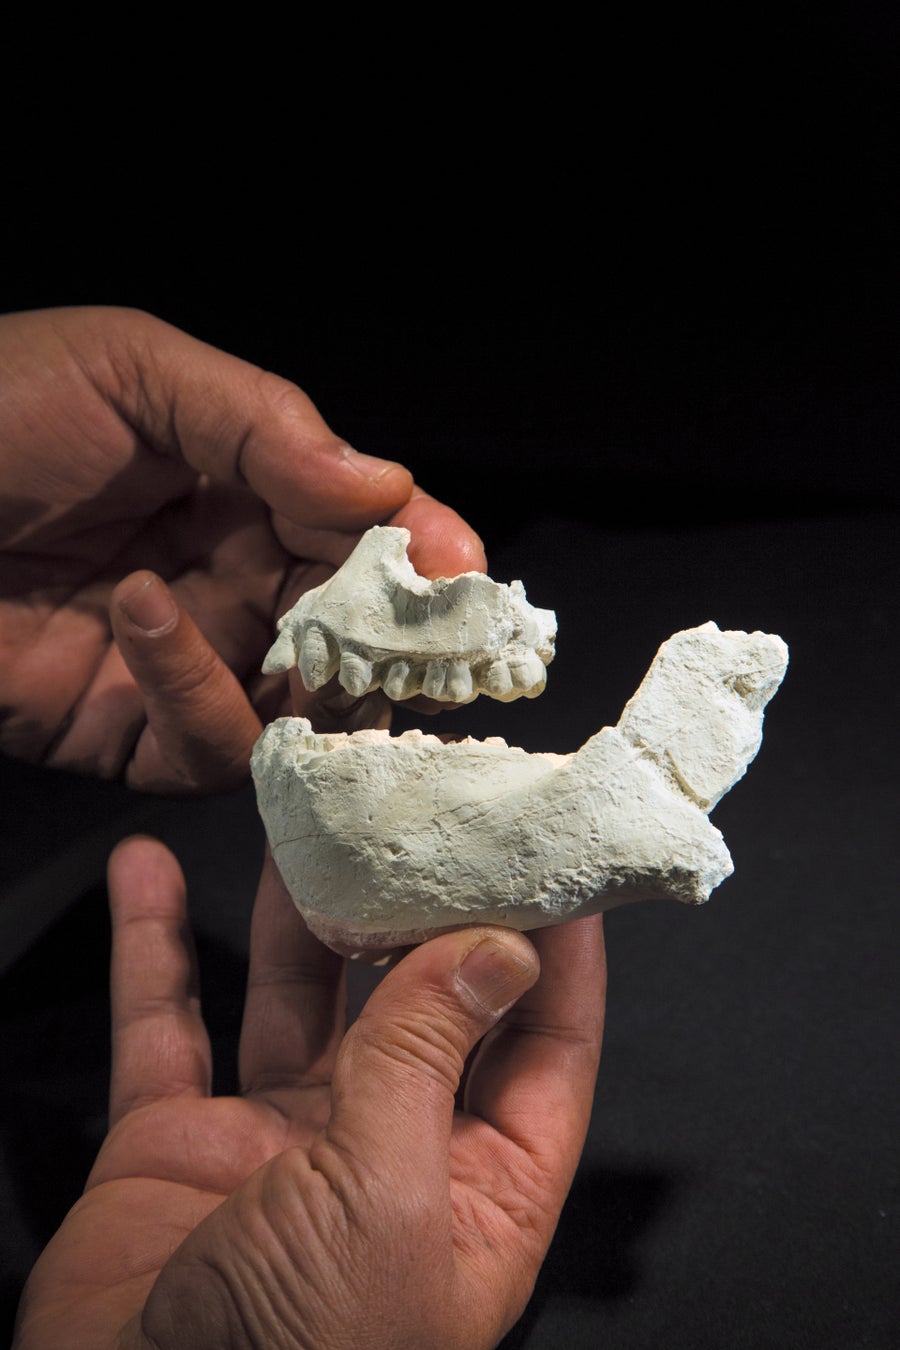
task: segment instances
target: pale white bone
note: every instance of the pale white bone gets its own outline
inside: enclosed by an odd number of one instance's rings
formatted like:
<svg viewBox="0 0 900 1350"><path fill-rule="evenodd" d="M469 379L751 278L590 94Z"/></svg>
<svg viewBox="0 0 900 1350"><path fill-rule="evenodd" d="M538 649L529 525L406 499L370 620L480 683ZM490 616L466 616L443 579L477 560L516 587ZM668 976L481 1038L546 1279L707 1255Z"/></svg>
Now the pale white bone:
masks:
<svg viewBox="0 0 900 1350"><path fill-rule="evenodd" d="M355 697L382 686L391 699L405 699L421 692L440 702L471 703L481 692L505 701L538 695L546 685L546 667L553 658L556 627L554 612L531 607L520 580L505 586L475 571L430 582L416 573L407 556L410 531L395 527L370 528L342 568L324 584L306 593L278 623L279 634L262 667L267 674L298 665L305 687L315 691L336 673L342 686Z"/></svg>
<svg viewBox="0 0 900 1350"><path fill-rule="evenodd" d="M317 736L306 719L284 718L267 727L251 760L261 813L280 873L312 931L340 951L390 947L420 941L446 928L475 923L496 923L529 930L637 900L664 896L699 904L734 869L723 839L705 814L743 774L761 744L763 709L782 680L789 656L781 638L761 633L723 632L709 623L677 634L664 643L616 727L600 730L575 755L528 754L495 738L447 744L415 730L393 739L385 730Z"/></svg>

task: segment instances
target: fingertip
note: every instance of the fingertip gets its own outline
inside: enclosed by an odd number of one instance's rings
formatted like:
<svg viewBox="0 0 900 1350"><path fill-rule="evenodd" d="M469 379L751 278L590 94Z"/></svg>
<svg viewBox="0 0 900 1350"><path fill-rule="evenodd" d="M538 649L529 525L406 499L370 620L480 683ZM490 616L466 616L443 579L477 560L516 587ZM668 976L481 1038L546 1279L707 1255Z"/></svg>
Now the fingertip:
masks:
<svg viewBox="0 0 900 1350"><path fill-rule="evenodd" d="M477 926L441 934L412 949L395 968L398 973L416 984L444 988L476 1019L495 1019L537 982L540 974L540 958L532 942L522 932L499 926Z"/></svg>
<svg viewBox="0 0 900 1350"><path fill-rule="evenodd" d="M179 866L170 849L154 836L138 833L126 837L116 843L109 856L108 868L117 870L128 865L136 859L156 861L163 865Z"/></svg>
<svg viewBox="0 0 900 1350"><path fill-rule="evenodd" d="M185 888L183 872L175 856L162 842L149 835L136 834L128 837L117 843L110 854L107 863L107 884L110 906L114 916L121 911L123 906L142 906L148 898L153 900L174 895L180 900Z"/></svg>
<svg viewBox="0 0 900 1350"><path fill-rule="evenodd" d="M142 569L124 578L115 588L112 595L112 606L139 635L147 637L163 636L173 630L178 621L179 611L177 604L168 587L158 575L146 569Z"/></svg>
<svg viewBox="0 0 900 1350"><path fill-rule="evenodd" d="M463 1001L473 1005L476 1012L494 1016L501 1015L535 984L540 974L540 961L536 950L525 936L513 930L494 929L482 934L457 965L454 974L455 987Z"/></svg>
<svg viewBox="0 0 900 1350"><path fill-rule="evenodd" d="M457 512L432 497L417 486L408 502L395 514L390 523L407 528L411 534L409 553L410 560L419 574L433 580L438 577L453 577L469 571L484 572L488 566L482 539Z"/></svg>
<svg viewBox="0 0 900 1350"><path fill-rule="evenodd" d="M388 460L359 451L342 440L336 440L335 448L346 467L363 479L369 489L399 505L409 500L414 488L414 480L409 470L397 461Z"/></svg>

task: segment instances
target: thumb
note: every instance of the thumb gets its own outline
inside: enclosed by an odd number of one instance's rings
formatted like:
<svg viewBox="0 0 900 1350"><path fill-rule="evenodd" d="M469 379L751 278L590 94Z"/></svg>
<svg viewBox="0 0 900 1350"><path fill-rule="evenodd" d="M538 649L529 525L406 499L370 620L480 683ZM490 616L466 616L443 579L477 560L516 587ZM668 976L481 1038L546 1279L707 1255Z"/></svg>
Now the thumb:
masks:
<svg viewBox="0 0 900 1350"><path fill-rule="evenodd" d="M152 791L228 790L247 780L250 751L262 727L235 676L179 604L166 584L151 571L139 571L125 578L112 592L110 618L114 638L142 697L147 723L137 742L125 775L128 785Z"/></svg>
<svg viewBox="0 0 900 1350"><path fill-rule="evenodd" d="M420 1181L446 1182L449 1143L455 1100L466 1059L478 1041L539 977L539 959L533 946L521 933L501 928L470 928L435 938L410 952L383 980L344 1039L335 1068L332 1091L332 1114L326 1133L330 1144L353 1158L364 1158L373 1176L388 1179L406 1176L412 1166Z"/></svg>

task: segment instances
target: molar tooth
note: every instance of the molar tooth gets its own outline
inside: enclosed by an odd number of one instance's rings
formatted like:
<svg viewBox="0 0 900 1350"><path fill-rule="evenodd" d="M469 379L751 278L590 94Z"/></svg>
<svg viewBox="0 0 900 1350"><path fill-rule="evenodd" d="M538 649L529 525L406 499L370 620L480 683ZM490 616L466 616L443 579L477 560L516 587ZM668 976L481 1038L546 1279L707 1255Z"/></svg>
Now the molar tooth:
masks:
<svg viewBox="0 0 900 1350"><path fill-rule="evenodd" d="M387 675L383 682L382 686L387 697L394 701L400 701L410 696L416 690L409 687L410 665L407 661L399 660L391 664Z"/></svg>
<svg viewBox="0 0 900 1350"><path fill-rule="evenodd" d="M472 699L473 689L473 683L471 671L466 661L452 661L449 666L447 677L447 693L451 701L458 703L464 703Z"/></svg>
<svg viewBox="0 0 900 1350"><path fill-rule="evenodd" d="M298 662L301 677L306 688L313 691L323 686L338 669L339 659L334 641L317 624L312 624L307 627L303 637Z"/></svg>
<svg viewBox="0 0 900 1350"><path fill-rule="evenodd" d="M422 692L427 696L434 699L442 699L446 701L447 665L444 661L436 660L428 662L422 686Z"/></svg>
<svg viewBox="0 0 900 1350"><path fill-rule="evenodd" d="M513 682L509 667L505 661L499 659L490 663L482 677L482 681L485 691L492 697L505 701L516 696L512 693L513 687Z"/></svg>
<svg viewBox="0 0 900 1350"><path fill-rule="evenodd" d="M546 672L542 662L534 651L530 651L510 663L510 670L514 686L528 697L534 697L542 691L546 683Z"/></svg>
<svg viewBox="0 0 900 1350"><path fill-rule="evenodd" d="M340 659L340 667L339 682L344 689L354 697L359 697L367 692L372 682L373 664L356 653L351 651L344 651Z"/></svg>

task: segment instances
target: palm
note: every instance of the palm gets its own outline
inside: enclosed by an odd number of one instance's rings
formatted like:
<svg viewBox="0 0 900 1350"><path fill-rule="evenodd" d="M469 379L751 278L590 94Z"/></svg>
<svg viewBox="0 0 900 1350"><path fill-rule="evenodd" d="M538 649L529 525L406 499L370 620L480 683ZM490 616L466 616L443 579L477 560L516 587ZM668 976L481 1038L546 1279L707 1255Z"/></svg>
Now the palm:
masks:
<svg viewBox="0 0 900 1350"><path fill-rule="evenodd" d="M42 1328L52 1344L54 1324L61 1344L67 1329L84 1324L95 1334L114 1332L138 1317L157 1278L189 1233L205 1221L252 1175L287 1148L308 1150L327 1120L329 1088L325 1085L267 1096L155 1103L125 1117L107 1140L92 1171L87 1190L43 1258L42 1280L52 1292ZM485 1122L457 1112L450 1153L451 1204L445 1217L454 1247L464 1256L470 1252L486 1277L494 1264L501 1269L523 1238L519 1226L493 1197L497 1153L518 1151ZM292 1222L314 1232L322 1226L321 1197L294 1189L287 1202L296 1212ZM207 1226L207 1243L231 1242L226 1224L219 1236L214 1217ZM533 1231L534 1260L541 1256L542 1236ZM196 1298L203 1299L202 1283L192 1275ZM196 1141L202 1141L202 1156L198 1160Z"/></svg>
<svg viewBox="0 0 900 1350"><path fill-rule="evenodd" d="M145 717L142 697L115 645L109 618L110 597L120 579L137 567L152 569L168 582L179 604L202 623L206 638L257 705L264 687L258 671L293 573L287 555L273 535L266 509L249 493L199 483L190 493L158 510L149 521L120 525L112 514L99 530L73 538L61 533L57 542L22 537L4 563L0 601L0 627L10 651L3 675L3 702L18 711L3 727L3 749L20 757L116 777L126 775Z"/></svg>
<svg viewBox="0 0 900 1350"><path fill-rule="evenodd" d="M65 1344L65 1328L80 1324L106 1334L127 1324L142 1309L156 1278L188 1233L209 1216L250 1174L291 1145L307 1145L322 1122L317 1123L328 1088L315 1088L284 1095L279 1102L265 1098L172 1099L156 1102L123 1118L107 1139L93 1169L86 1190L44 1256L36 1296L40 1299L44 1282L49 1293L46 1320L41 1324L49 1344Z"/></svg>

